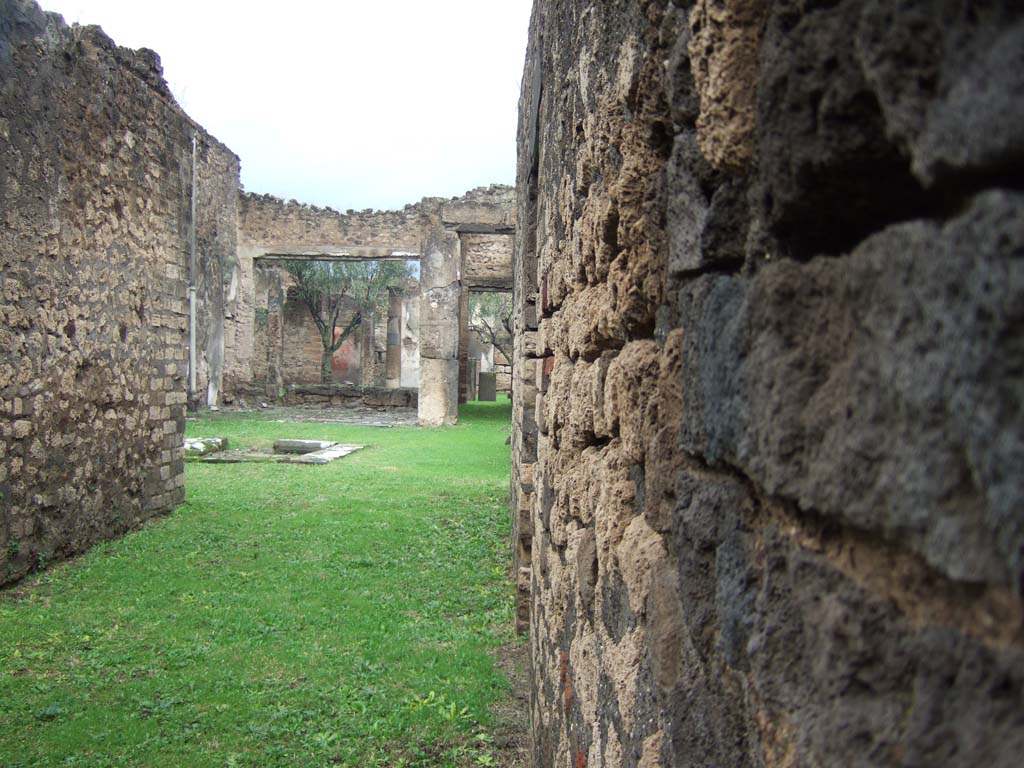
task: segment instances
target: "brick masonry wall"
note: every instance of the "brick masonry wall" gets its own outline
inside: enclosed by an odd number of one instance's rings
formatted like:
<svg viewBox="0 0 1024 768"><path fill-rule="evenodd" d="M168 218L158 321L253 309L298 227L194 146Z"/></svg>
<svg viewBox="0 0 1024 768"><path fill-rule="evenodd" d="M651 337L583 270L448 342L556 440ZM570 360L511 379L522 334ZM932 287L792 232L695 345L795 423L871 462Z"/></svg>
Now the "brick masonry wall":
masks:
<svg viewBox="0 0 1024 768"><path fill-rule="evenodd" d="M1024 417L1024 265L1023 16L1012 4L845 2L815 4L753 0L650 2L537 0L520 102L513 467L513 544L519 584L518 619L531 633L533 762L538 766L1015 766L1024 747Z"/></svg>
<svg viewBox="0 0 1024 768"><path fill-rule="evenodd" d="M22 0L0 0L0 210L5 223L0 234L0 557L0 583L129 530L154 515L168 511L184 499L183 438L186 387L188 232L191 186L191 138L194 127L169 96L153 52L117 48L97 27L70 28Z"/></svg>

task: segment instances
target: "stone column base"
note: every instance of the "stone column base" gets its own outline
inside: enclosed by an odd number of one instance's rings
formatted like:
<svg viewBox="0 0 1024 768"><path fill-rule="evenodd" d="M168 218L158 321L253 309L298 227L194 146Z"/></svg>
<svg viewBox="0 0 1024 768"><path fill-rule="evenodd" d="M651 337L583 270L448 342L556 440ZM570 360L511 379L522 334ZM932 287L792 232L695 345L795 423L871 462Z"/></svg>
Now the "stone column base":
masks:
<svg viewBox="0 0 1024 768"><path fill-rule="evenodd" d="M433 427L456 424L458 419L457 399L458 395L459 366L457 358L443 359L420 358L420 380L418 406L418 420L420 425Z"/></svg>

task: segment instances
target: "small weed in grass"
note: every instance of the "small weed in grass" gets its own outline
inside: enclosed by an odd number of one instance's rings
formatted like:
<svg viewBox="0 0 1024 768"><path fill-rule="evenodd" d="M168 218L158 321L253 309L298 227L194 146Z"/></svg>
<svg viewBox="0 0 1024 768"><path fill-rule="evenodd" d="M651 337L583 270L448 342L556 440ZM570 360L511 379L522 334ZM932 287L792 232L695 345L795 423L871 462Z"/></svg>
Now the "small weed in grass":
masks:
<svg viewBox="0 0 1024 768"><path fill-rule="evenodd" d="M234 446L258 448L280 438L319 438L366 445L367 449L325 466L261 464L187 466L187 501L172 516L19 585L27 600L0 600L0 764L4 766L347 766L496 766L490 735L492 705L506 694L507 683L489 653L510 639L512 592L507 577L508 404L470 404L457 427L438 430L411 428L378 429L314 423L275 423L222 416L188 423L190 436L227 436Z"/></svg>

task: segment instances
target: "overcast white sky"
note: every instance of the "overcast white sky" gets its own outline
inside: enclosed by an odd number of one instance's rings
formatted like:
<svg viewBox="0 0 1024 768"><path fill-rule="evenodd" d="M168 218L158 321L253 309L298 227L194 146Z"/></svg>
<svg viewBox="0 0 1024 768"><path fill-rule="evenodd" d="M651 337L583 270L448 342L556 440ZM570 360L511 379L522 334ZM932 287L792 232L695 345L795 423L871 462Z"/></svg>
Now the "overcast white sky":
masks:
<svg viewBox="0 0 1024 768"><path fill-rule="evenodd" d="M477 185L514 182L517 109L531 0L292 0L283 3L225 0L39 0L44 9L61 13L68 23L99 24L120 46L153 48L160 54L170 88L189 114L242 158L242 181L246 189L338 209L397 208L426 196L455 196Z"/></svg>

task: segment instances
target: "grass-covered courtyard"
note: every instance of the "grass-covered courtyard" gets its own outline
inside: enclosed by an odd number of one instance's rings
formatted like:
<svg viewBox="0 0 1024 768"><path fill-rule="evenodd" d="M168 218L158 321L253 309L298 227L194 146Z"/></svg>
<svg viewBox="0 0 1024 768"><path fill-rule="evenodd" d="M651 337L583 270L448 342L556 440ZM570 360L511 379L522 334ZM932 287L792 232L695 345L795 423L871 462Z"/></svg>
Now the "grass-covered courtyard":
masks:
<svg viewBox="0 0 1024 768"><path fill-rule="evenodd" d="M501 403L463 405L459 427L436 430L277 422L219 414L188 422L188 436L227 436L233 447L268 447L276 438L313 438L365 444L367 448L329 465L188 464L186 503L170 516L0 592L0 767L21 766L189 766L466 766L499 764L494 707L508 706L509 684L494 662L497 649L512 643L512 587L508 577L509 406Z"/></svg>

